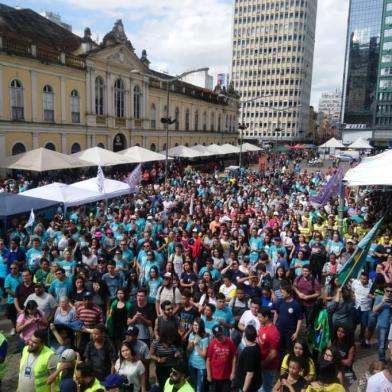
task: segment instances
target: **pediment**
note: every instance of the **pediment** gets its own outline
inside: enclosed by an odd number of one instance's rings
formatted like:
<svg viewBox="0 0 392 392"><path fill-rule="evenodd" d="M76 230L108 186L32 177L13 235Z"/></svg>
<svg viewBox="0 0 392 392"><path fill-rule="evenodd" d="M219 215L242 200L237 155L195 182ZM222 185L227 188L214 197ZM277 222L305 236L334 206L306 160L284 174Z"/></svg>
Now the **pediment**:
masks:
<svg viewBox="0 0 392 392"><path fill-rule="evenodd" d="M136 69L143 73L149 72L148 70L141 60L137 57L135 53L125 44L116 44L110 47L101 48L88 55L87 59L93 62L98 62L125 69L133 70Z"/></svg>

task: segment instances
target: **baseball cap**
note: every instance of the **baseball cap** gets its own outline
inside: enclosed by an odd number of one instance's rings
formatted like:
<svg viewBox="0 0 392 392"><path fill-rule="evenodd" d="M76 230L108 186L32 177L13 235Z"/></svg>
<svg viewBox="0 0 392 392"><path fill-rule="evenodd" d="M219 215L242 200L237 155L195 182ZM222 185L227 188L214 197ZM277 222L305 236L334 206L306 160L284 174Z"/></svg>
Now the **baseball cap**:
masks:
<svg viewBox="0 0 392 392"><path fill-rule="evenodd" d="M276 216L280 215L279 214L279 212L278 211L274 211L273 215Z"/></svg>
<svg viewBox="0 0 392 392"><path fill-rule="evenodd" d="M45 285L41 282L37 282L35 283L34 284L34 288L39 288L37 287L41 288L45 288Z"/></svg>
<svg viewBox="0 0 392 392"><path fill-rule="evenodd" d="M137 326L131 326L133 325L129 326L126 332L126 335L133 336L138 336L139 332L139 330Z"/></svg>
<svg viewBox="0 0 392 392"><path fill-rule="evenodd" d="M213 335L217 337L218 336L222 336L223 334L223 330L221 326L219 325L217 325L212 328Z"/></svg>
<svg viewBox="0 0 392 392"><path fill-rule="evenodd" d="M281 241L281 237L277 236L278 237L274 237L274 241Z"/></svg>
<svg viewBox="0 0 392 392"><path fill-rule="evenodd" d="M172 274L170 272L166 272L163 276L164 278L168 278L171 279L172 278Z"/></svg>
<svg viewBox="0 0 392 392"><path fill-rule="evenodd" d="M102 236L102 232L100 231L95 231L94 236L97 238L101 238Z"/></svg>
<svg viewBox="0 0 392 392"><path fill-rule="evenodd" d="M91 299L93 296L91 292L87 291L86 291L83 296L84 299Z"/></svg>
<svg viewBox="0 0 392 392"><path fill-rule="evenodd" d="M60 357L61 361L74 361L76 358L76 352L72 349L68 349L64 350Z"/></svg>
<svg viewBox="0 0 392 392"><path fill-rule="evenodd" d="M112 374L108 376L105 381L102 381L101 384L102 385L106 388L114 388L123 386L127 380L124 376L117 374Z"/></svg>

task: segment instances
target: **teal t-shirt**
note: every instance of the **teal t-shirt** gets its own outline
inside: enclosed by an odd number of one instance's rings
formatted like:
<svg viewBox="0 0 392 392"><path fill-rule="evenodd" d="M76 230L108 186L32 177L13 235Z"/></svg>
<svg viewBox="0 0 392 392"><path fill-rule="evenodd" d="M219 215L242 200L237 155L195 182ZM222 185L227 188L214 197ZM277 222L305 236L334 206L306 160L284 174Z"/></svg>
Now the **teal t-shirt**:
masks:
<svg viewBox="0 0 392 392"><path fill-rule="evenodd" d="M196 347L194 347L189 357L189 365L193 367L194 368L203 370L206 369L206 363L205 358L204 358L200 355L196 349ZM197 344L197 346L201 349L207 348L209 343L209 337L207 336L203 338L202 339L199 335L199 340ZM194 339L195 335L192 331L189 337L189 341L191 341Z"/></svg>

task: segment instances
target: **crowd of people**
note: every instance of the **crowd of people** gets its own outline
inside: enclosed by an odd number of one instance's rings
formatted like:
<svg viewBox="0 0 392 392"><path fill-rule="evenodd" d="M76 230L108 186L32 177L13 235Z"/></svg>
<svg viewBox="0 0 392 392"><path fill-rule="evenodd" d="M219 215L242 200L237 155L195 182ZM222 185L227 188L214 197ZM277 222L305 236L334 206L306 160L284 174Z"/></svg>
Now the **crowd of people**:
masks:
<svg viewBox="0 0 392 392"><path fill-rule="evenodd" d="M392 366L388 352L392 299L392 241L388 217L375 239L362 273L341 286L337 278L359 243L385 209L385 195L373 189L346 195L344 218L339 220L337 199L333 198L324 206L314 207L310 200L331 177L336 169L304 171L299 162L292 166L293 158L285 154L272 154L263 172L241 171L239 176L233 177L173 167L168 184L155 181L153 176L145 176L138 193L88 206L75 207L65 214L59 210L49 221L39 216L32 227L25 228L21 220L0 239L0 285L6 304L6 315L12 324L11 336L17 335L20 357L18 391L31 392L105 391L224 392L234 390L245 392L322 392L348 391L355 381L359 391L375 392L392 390ZM370 352L376 339L378 360L371 363L366 375L355 375L354 366L358 344ZM5 335L0 334L0 380L4 375L8 343Z"/></svg>

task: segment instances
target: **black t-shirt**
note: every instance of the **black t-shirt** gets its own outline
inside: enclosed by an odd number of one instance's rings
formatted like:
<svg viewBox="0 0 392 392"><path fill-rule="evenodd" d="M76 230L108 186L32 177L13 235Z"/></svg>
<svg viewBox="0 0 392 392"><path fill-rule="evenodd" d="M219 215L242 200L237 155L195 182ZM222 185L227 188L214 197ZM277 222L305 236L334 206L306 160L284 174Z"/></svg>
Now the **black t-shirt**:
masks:
<svg viewBox="0 0 392 392"><path fill-rule="evenodd" d="M262 384L261 367L261 355L259 347L256 343L255 345L251 346L246 346L241 352L239 356L238 363L237 380L236 384L241 390L245 382L246 372L253 372L252 380L248 390L247 391L251 392L258 391Z"/></svg>
<svg viewBox="0 0 392 392"><path fill-rule="evenodd" d="M295 391L296 392L300 392L304 389L306 388L307 384L306 380L302 377L300 377L297 381L296 383L292 384L292 386ZM290 390L285 386L283 386L282 391L283 392L290 392ZM282 375L281 378L287 379L288 375L286 374L284 375Z"/></svg>
<svg viewBox="0 0 392 392"><path fill-rule="evenodd" d="M178 315L180 326L184 328L187 332L192 325L195 318L199 316L199 313L195 307L192 307L189 309L182 308L179 312Z"/></svg>
<svg viewBox="0 0 392 392"><path fill-rule="evenodd" d="M94 370L94 376L101 381L105 379L111 372L111 367L112 363L116 361L117 357L116 350L113 345L109 340L105 339L103 346L100 349L96 348L93 341L90 341L87 345L84 354L85 360L91 364Z"/></svg>
<svg viewBox="0 0 392 392"><path fill-rule="evenodd" d="M137 302L132 308L128 317L132 318L138 312L139 312L147 319L152 322L152 328L154 328L155 322L157 316L156 315L155 306L149 302L146 306L142 307L138 307ZM141 321L134 324L138 327L139 331L138 339L142 339L146 340L150 338L150 334L149 329L146 324Z"/></svg>

